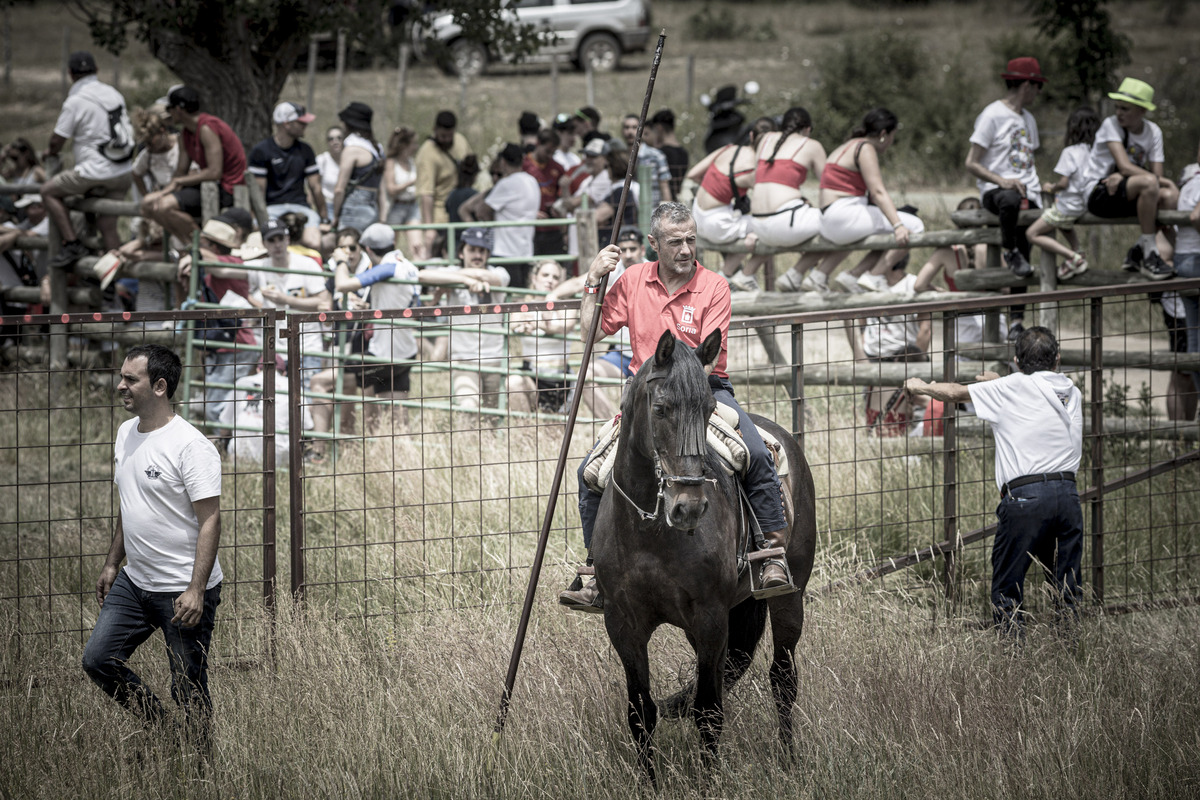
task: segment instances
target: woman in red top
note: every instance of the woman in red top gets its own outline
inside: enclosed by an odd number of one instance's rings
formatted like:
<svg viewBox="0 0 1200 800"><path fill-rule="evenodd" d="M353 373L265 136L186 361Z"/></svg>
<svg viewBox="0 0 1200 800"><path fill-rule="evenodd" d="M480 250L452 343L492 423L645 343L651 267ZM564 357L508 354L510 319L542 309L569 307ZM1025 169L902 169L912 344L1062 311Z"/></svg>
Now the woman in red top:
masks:
<svg viewBox="0 0 1200 800"><path fill-rule="evenodd" d="M758 148L758 160L751 206L752 230L759 241L769 246L785 248L793 247L817 235L821 213L805 199L801 192L801 187L809 175L819 178L825 169L826 155L823 145L810 137L812 129L811 115L803 108L794 106L785 112L780 132L763 135ZM797 269L808 269L819 260L819 256L805 255L801 259ZM745 273L752 274L766 257L756 255L744 268Z"/></svg>
<svg viewBox="0 0 1200 800"><path fill-rule="evenodd" d="M756 165L756 145L761 136L776 129L774 119L763 117L755 121L749 133L749 145L731 144L716 150L689 170L686 177L700 184L695 194L692 211L699 237L714 245L725 245L741 241L752 250L757 237L751 231L751 216L744 210L750 206L746 190L753 185ZM723 272L735 288L756 288L750 277L735 276L747 254L731 253L724 256Z"/></svg>
<svg viewBox="0 0 1200 800"><path fill-rule="evenodd" d="M924 224L914 215L897 210L882 180L879 158L893 144L899 119L886 108L877 108L867 113L862 122L851 134L851 138L831 153L821 183L822 218L820 224L820 236L836 244L849 244L870 235L892 233L899 248L887 251L873 251L855 267L839 277L837 282L848 291L857 292L865 290L884 291L889 287L886 276L905 255L910 234L924 232ZM823 259L811 278L820 288L847 253L835 253Z"/></svg>

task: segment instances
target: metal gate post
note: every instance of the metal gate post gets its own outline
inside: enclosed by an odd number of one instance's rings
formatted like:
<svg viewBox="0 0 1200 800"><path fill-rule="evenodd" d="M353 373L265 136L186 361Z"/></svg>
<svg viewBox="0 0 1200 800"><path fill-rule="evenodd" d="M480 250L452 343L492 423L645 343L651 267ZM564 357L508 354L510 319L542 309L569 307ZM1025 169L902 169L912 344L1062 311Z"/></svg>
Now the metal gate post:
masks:
<svg viewBox="0 0 1200 800"><path fill-rule="evenodd" d="M289 479L290 558L291 590L296 600L302 600L305 578L304 543L304 513L303 472L304 468L302 431L303 425L301 380L300 333L301 324L293 317L289 317L283 334L289 341L287 348L290 356L287 361L288 395ZM272 335L272 351L279 348Z"/></svg>
<svg viewBox="0 0 1200 800"><path fill-rule="evenodd" d="M957 565L960 545L957 523L957 458L955 425L956 407L954 403L944 403L943 408L943 513L944 517L943 540L952 544L950 549L945 553L944 574L946 600L953 606L957 600ZM956 327L957 313L951 310L943 313L943 380L949 383L956 382Z"/></svg>
<svg viewBox="0 0 1200 800"><path fill-rule="evenodd" d="M277 495L277 470L275 440L276 435L275 426L275 340L273 335L274 327L274 312L269 312L260 320L263 346L260 356L260 366L263 371L263 506L263 592L264 604L269 616L274 619L276 604L275 592L277 571L276 509Z"/></svg>
<svg viewBox="0 0 1200 800"><path fill-rule="evenodd" d="M1091 477L1094 494L1091 501L1092 557L1093 561L1092 574L1093 593L1097 604L1104 605L1104 551L1103 542L1104 522L1103 505L1104 501L1103 380L1103 297L1092 297L1091 302L1091 433L1092 437L1091 450L1092 462Z"/></svg>
<svg viewBox="0 0 1200 800"><path fill-rule="evenodd" d="M791 324L791 364L792 432L803 451L804 437L805 412L803 366L803 324Z"/></svg>

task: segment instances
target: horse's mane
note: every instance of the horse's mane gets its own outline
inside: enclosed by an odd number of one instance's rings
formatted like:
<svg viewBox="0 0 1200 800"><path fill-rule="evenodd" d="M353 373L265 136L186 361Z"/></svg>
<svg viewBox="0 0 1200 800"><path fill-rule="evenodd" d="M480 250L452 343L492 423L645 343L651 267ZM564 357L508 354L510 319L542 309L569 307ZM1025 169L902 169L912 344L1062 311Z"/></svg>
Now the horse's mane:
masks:
<svg viewBox="0 0 1200 800"><path fill-rule="evenodd" d="M680 423L676 456L704 456L707 450L706 435L710 401L712 396L697 350L677 341L668 371L653 370L653 357L644 362L622 404L622 416L630 416L634 410L633 406L647 389L646 384L651 371L656 379L663 381L659 387L663 399L676 409L676 419Z"/></svg>

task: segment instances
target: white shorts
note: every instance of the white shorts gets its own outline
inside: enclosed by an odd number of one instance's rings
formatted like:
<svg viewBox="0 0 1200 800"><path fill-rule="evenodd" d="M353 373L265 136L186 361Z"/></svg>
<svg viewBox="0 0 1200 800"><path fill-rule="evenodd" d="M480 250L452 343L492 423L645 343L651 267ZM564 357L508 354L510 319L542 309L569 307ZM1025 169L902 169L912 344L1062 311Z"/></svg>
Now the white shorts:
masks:
<svg viewBox="0 0 1200 800"><path fill-rule="evenodd" d="M694 203L692 210L698 237L714 244L729 244L745 238L751 230L751 217L736 211L731 204L719 206L705 211Z"/></svg>
<svg viewBox="0 0 1200 800"><path fill-rule="evenodd" d="M751 229L757 236L761 243L774 247L793 247L815 236L820 228L821 213L802 199L798 198L786 203L773 214L765 216L752 216Z"/></svg>
<svg viewBox="0 0 1200 800"><path fill-rule="evenodd" d="M867 198L863 197L842 197L830 204L821 215L820 226L820 235L825 239L835 244L850 244L873 234L888 234L894 230L879 207L869 204ZM905 212L898 212L899 219L912 234L922 233L925 229L924 223L918 217Z"/></svg>

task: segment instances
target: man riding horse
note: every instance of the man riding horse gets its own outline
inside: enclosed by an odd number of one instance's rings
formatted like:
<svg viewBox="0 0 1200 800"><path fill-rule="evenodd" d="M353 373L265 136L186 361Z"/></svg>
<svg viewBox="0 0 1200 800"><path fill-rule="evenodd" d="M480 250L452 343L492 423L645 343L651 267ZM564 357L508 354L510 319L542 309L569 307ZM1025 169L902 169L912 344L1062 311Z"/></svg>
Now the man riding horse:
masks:
<svg viewBox="0 0 1200 800"><path fill-rule="evenodd" d="M666 329L691 347L699 347L707 335L718 329L721 333L721 355L708 370L708 383L716 401L736 411L742 438L748 450L748 464L743 480L745 494L768 548L787 548L789 529L785 519L780 481L772 457L753 423L737 402L726 370L728 330L731 318L730 289L725 279L696 262L696 226L688 207L675 201L660 204L652 214L649 239L660 259L629 267L610 287L604 297L596 341L627 326L633 354L631 369L635 374L644 361L653 357L660 337ZM583 338L591 330L600 281L620 263L620 250L611 244L599 252L589 269L581 307L581 329ZM586 487L582 464L579 471L579 506L584 539L590 567L592 536L602 496ZM559 594L559 603L582 610L600 610L602 603L595 577L584 586L578 576L571 588ZM794 590L783 560L765 560L759 586L763 597Z"/></svg>

